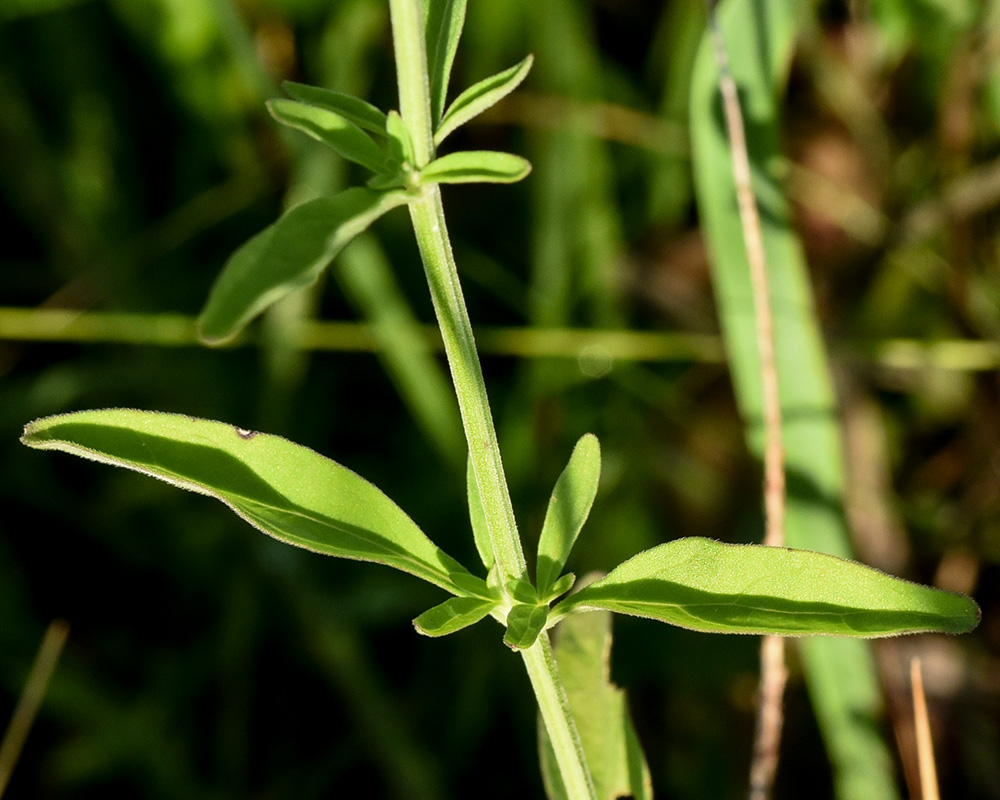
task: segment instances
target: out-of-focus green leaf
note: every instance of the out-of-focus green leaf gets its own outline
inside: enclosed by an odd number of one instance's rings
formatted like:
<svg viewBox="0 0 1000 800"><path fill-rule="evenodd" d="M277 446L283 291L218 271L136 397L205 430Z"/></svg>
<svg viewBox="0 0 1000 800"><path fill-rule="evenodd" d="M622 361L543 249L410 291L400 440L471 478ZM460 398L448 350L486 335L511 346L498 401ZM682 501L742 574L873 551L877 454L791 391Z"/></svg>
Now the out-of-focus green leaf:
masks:
<svg viewBox="0 0 1000 800"><path fill-rule="evenodd" d="M383 172L387 165L386 155L364 131L338 113L319 107L291 100L275 99L267 102L268 110L277 121L303 132L326 145L343 158L365 167L375 173Z"/></svg>
<svg viewBox="0 0 1000 800"><path fill-rule="evenodd" d="M286 93L298 101L330 111L359 127L382 137L386 136L386 114L370 103L358 97L324 88L289 81L285 81L282 86Z"/></svg>
<svg viewBox="0 0 1000 800"><path fill-rule="evenodd" d="M628 796L635 800L653 800L651 780L646 760L631 720L624 691L612 683L610 677L611 632L612 616L609 611L569 616L557 627L554 651L559 673L592 775L598 800L614 800ZM549 800L570 800L562 781L544 725L539 723L539 740L543 779Z"/></svg>
<svg viewBox="0 0 1000 800"><path fill-rule="evenodd" d="M216 281L199 319L199 333L207 343L220 343L234 336L259 313L286 294L315 282L322 271L353 238L390 209L406 203L408 195L402 191L381 192L364 188L352 188L331 197L318 198L291 209L273 224L251 239L230 257Z"/></svg>
<svg viewBox="0 0 1000 800"><path fill-rule="evenodd" d="M420 182L424 184L439 183L512 183L520 181L531 172L531 164L525 159L509 153L492 151L460 151L436 159L420 171Z"/></svg>
<svg viewBox="0 0 1000 800"><path fill-rule="evenodd" d="M477 597L453 597L430 609L414 619L413 624L418 632L429 637L438 637L447 635L475 624L487 616L496 606L496 601Z"/></svg>
<svg viewBox="0 0 1000 800"><path fill-rule="evenodd" d="M426 0L424 4L426 44L432 108L433 122L440 120L445 105L452 66L465 19L467 0Z"/></svg>
<svg viewBox="0 0 1000 800"><path fill-rule="evenodd" d="M399 113L393 110L388 113L386 127L389 138L390 157L395 164L409 163L412 167L415 161L413 144L408 131Z"/></svg>
<svg viewBox="0 0 1000 800"><path fill-rule="evenodd" d="M440 145L451 132L493 106L519 86L527 76L533 63L533 56L529 55L519 63L510 68L477 83L460 94L444 114L436 130L434 138L435 145Z"/></svg>
<svg viewBox="0 0 1000 800"><path fill-rule="evenodd" d="M577 442L566 467L558 479L550 499L538 544L536 574L537 589L540 596L545 597L563 569L579 533L588 516L597 492L601 466L599 442L594 434L586 434Z"/></svg>
<svg viewBox="0 0 1000 800"><path fill-rule="evenodd" d="M507 629L503 642L512 649L526 649L532 646L543 629L548 619L549 610L548 606L523 603L517 603L509 610L507 618Z"/></svg>
<svg viewBox="0 0 1000 800"><path fill-rule="evenodd" d="M125 409L107 409L58 415L34 421L26 427L21 442L38 449L54 449L150 475L180 487L219 499L252 525L281 541L323 554L381 563L411 573L461 597L474 590L482 598L490 596L485 584L431 542L417 526L387 495L352 471L302 446L272 435L245 430L229 424L180 415Z"/></svg>
<svg viewBox="0 0 1000 800"><path fill-rule="evenodd" d="M754 545L732 545L701 538L684 538L642 552L613 570L606 578L589 585L554 608L553 615L582 610L601 609L645 617L700 631L801 636L815 634L874 637L926 631L961 633L974 628L979 619L979 607L968 597L901 580L859 563L816 552Z"/></svg>

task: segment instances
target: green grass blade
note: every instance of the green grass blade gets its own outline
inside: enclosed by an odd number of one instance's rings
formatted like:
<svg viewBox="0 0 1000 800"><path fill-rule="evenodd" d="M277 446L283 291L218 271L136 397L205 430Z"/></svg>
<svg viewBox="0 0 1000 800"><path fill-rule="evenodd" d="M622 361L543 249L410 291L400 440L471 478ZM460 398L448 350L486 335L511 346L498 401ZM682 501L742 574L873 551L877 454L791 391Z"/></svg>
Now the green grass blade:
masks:
<svg viewBox="0 0 1000 800"><path fill-rule="evenodd" d="M241 429L229 424L172 414L124 409L109 409L66 414L37 420L26 426L21 442L34 448L59 450L97 461L138 471L188 490L217 498L256 528L284 542L326 555L382 563L420 577L457 595L466 595L473 586L480 595L489 596L485 584L433 544L407 515L379 489L350 470L305 447L276 436Z"/></svg>
<svg viewBox="0 0 1000 800"><path fill-rule="evenodd" d="M443 115L434 136L435 145L439 146L451 132L488 109L512 92L523 82L531 68L534 56L529 55L516 65L477 83L460 94Z"/></svg>
<svg viewBox="0 0 1000 800"><path fill-rule="evenodd" d="M370 103L358 97L328 89L289 81L285 81L282 86L286 93L296 100L334 113L364 130L386 138L386 114Z"/></svg>
<svg viewBox="0 0 1000 800"><path fill-rule="evenodd" d="M390 209L406 203L407 195L401 191L381 192L355 187L331 197L318 198L293 208L234 253L227 262L213 287L199 321L199 333L207 343L221 343L231 338L264 309L291 291L312 284L331 261L353 238Z"/></svg>
<svg viewBox="0 0 1000 800"><path fill-rule="evenodd" d="M425 31L432 110L432 119L435 123L440 120L445 106L453 61L464 23L466 10L466 0L425 0Z"/></svg>
<svg viewBox="0 0 1000 800"><path fill-rule="evenodd" d="M727 1L718 8L732 73L736 79L748 129L748 147L762 218L762 232L768 257L779 376L787 376L781 387L783 430L788 481L786 534L789 545L849 557L851 550L842 508L843 488L839 429L831 382L810 292L801 246L790 229L788 209L776 180L765 168L780 154L777 102L791 56L798 7L787 4L749 5ZM729 155L718 98L718 78L709 41L702 40L691 88L691 128L697 202L711 256L712 276L735 387L751 448L760 455L762 442L759 366L754 340L755 318ZM811 639L801 642L806 678L832 763L839 800L883 800L897 796L891 756L885 744L872 735L881 723L882 704L870 654L862 641ZM822 667L833 662L843 667L834 671ZM845 792L848 786L861 792Z"/></svg>
<svg viewBox="0 0 1000 800"><path fill-rule="evenodd" d="M694 630L725 633L878 637L926 631L957 633L969 631L979 622L979 607L968 597L901 580L859 563L816 552L755 545L732 545L701 538L684 538L646 550L614 569L607 577L588 586L556 607L555 614L572 610L603 609L658 620Z"/></svg>
<svg viewBox="0 0 1000 800"><path fill-rule="evenodd" d="M509 153L492 151L461 151L438 158L420 171L420 182L424 184L441 183L515 183L526 177L531 171L531 164L525 159Z"/></svg>
<svg viewBox="0 0 1000 800"><path fill-rule="evenodd" d="M476 623L488 616L496 606L496 601L477 597L453 597L430 609L414 619L413 624L418 632L428 637L440 637L459 631Z"/></svg>
<svg viewBox="0 0 1000 800"><path fill-rule="evenodd" d="M539 539L536 578L537 589L540 596L546 596L563 569L574 544L588 516L597 492L601 466L599 442L594 434L587 434L580 439L574 449L567 466L558 479L552 493Z"/></svg>
<svg viewBox="0 0 1000 800"><path fill-rule="evenodd" d="M376 173L384 172L387 160L386 155L368 134L339 114L326 109L291 100L275 99L267 102L267 107L272 116L281 123L305 133L330 148L339 155Z"/></svg>
<svg viewBox="0 0 1000 800"><path fill-rule="evenodd" d="M629 714L625 692L614 684L610 679L611 630L612 616L610 611L569 616L558 625L555 646L555 656L570 708L575 720L599 798L631 797L635 800L652 800L651 779L647 763ZM539 743L543 778L549 800L570 800L560 776L544 726L539 725Z"/></svg>

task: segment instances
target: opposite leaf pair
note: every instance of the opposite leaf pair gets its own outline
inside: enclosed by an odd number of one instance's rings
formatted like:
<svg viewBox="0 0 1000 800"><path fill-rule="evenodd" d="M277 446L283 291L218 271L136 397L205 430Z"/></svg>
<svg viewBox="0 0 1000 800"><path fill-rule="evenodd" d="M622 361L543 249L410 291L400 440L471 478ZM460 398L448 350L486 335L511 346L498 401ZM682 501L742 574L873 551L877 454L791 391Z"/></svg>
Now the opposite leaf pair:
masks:
<svg viewBox="0 0 1000 800"><path fill-rule="evenodd" d="M980 610L970 598L897 579L857 563L814 552L752 545L730 545L699 538L678 539L637 554L601 579L549 608L554 598L571 586L572 576L557 578L592 504L599 473L599 450L594 436L581 438L553 493L539 545L538 587L521 580L516 586L497 587L494 569L489 582L477 577L435 545L390 498L355 473L309 449L275 436L243 430L228 424L172 414L121 409L78 412L41 419L27 425L21 441L34 448L59 450L141 472L220 500L255 527L287 543L329 555L386 564L431 582L456 596L416 618L417 629L434 636L454 632L492 614L507 626L505 641L513 648L529 648L539 633L568 615L596 609L632 614L700 631L790 635L820 634L871 637L923 631L963 632L976 626ZM473 482L470 486L470 506L479 551L488 567L493 567Z"/></svg>

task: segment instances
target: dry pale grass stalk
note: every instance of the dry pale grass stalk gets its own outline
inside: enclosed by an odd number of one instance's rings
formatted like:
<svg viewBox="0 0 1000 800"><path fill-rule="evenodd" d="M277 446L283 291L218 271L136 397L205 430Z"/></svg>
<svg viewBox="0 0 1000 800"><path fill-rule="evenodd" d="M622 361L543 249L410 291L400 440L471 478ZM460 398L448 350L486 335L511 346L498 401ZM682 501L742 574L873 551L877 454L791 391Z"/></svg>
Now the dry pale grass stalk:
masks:
<svg viewBox="0 0 1000 800"><path fill-rule="evenodd" d="M49 681L59 658L69 631L69 626L65 621L55 620L48 626L34 663L31 669L21 697L15 709L8 727L0 744L0 797L4 793L43 698Z"/></svg>
<svg viewBox="0 0 1000 800"><path fill-rule="evenodd" d="M929 718L923 684L920 658L914 657L911 662L911 680L913 699L917 750L922 800L940 800Z"/></svg>
<svg viewBox="0 0 1000 800"><path fill-rule="evenodd" d="M723 112L729 140L737 198L753 293L756 323L756 338L759 357L765 437L764 463L765 545L783 547L785 540L785 475L780 397L767 263L759 214L752 184L745 132L736 86L729 69L724 41L710 1L708 23L718 69ZM765 800L771 796L778 760L783 717L782 701L787 675L784 652L784 640L779 637L764 637L761 651L761 668L753 759L751 764L749 797L753 800Z"/></svg>

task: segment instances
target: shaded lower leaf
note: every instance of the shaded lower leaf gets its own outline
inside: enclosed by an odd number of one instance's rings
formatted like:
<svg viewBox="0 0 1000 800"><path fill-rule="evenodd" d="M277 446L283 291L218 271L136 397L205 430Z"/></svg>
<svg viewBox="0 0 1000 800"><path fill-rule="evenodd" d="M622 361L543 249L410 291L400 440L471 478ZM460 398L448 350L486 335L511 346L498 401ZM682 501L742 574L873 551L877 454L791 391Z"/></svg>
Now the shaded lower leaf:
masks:
<svg viewBox="0 0 1000 800"><path fill-rule="evenodd" d="M443 183L513 183L521 180L531 172L531 164L527 160L513 154L494 151L461 151L443 156L433 161L420 171L420 182L424 184Z"/></svg>
<svg viewBox="0 0 1000 800"><path fill-rule="evenodd" d="M714 632L796 635L825 634L847 636L876 637L924 631L963 633L978 624L979 608L970 598L905 581L858 563L811 551L753 545L729 545L702 538L686 538L664 544L640 553L554 608L554 617L574 611L603 609L654 619L694 630Z"/></svg>
<svg viewBox="0 0 1000 800"><path fill-rule="evenodd" d="M221 343L234 336L259 313L291 291L310 285L317 280L322 271L351 240L389 210L407 202L408 195L402 191L383 192L362 188L352 188L331 197L322 197L292 208L273 224L251 239L230 257L216 281L199 319L199 334L208 343Z"/></svg>
<svg viewBox="0 0 1000 800"><path fill-rule="evenodd" d="M438 637L450 634L476 623L488 616L496 606L496 601L473 597L453 597L419 615L413 622L417 632L430 637Z"/></svg>
<svg viewBox="0 0 1000 800"><path fill-rule="evenodd" d="M591 772L598 800L614 800L621 797L631 797L635 800L652 800L652 788L648 766L629 714L625 692L610 681L610 658L612 638L610 611L567 617L558 625L554 650L560 676ZM543 724L539 724L539 740L543 779L549 800L570 800L562 781L554 753Z"/></svg>
<svg viewBox="0 0 1000 800"><path fill-rule="evenodd" d="M219 499L250 524L284 542L327 555L381 563L407 572L461 596L474 587L480 595L490 596L486 585L430 541L413 521L379 489L350 470L305 447L276 436L244 430L225 423L172 414L124 409L79 412L39 419L26 426L21 442L34 448L60 450L97 461L138 471L184 488Z"/></svg>

